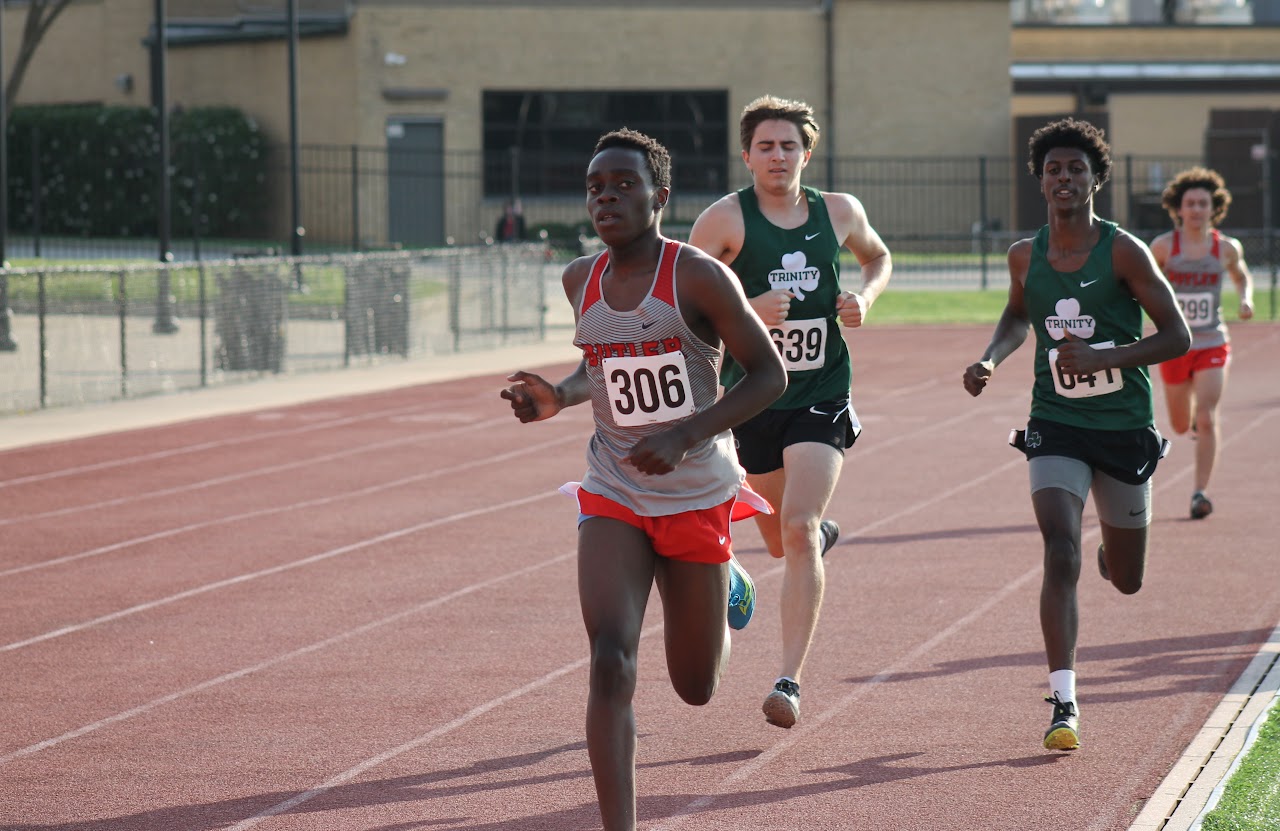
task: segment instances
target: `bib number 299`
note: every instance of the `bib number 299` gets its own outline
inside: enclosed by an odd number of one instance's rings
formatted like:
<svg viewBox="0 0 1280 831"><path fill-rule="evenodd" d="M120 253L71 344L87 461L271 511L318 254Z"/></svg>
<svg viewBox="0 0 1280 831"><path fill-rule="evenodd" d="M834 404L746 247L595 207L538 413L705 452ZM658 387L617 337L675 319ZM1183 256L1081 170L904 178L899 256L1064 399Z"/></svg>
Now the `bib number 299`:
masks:
<svg viewBox="0 0 1280 831"><path fill-rule="evenodd" d="M601 365L608 392L614 423L619 426L628 427L665 422L692 415L695 409L685 358L682 351L657 355L603 359Z"/></svg>

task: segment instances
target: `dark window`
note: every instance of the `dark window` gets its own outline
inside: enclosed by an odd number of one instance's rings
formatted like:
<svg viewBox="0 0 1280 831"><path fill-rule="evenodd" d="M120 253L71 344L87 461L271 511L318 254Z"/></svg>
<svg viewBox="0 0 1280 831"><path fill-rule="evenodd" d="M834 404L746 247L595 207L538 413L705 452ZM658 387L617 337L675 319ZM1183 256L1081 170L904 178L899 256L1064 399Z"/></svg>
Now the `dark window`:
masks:
<svg viewBox="0 0 1280 831"><path fill-rule="evenodd" d="M523 196L579 194L583 191L585 170L595 143L602 133L625 126L658 138L670 150L673 160L673 185L677 191L720 192L728 187L727 169L730 153L727 91L715 91L486 91L483 96L484 132L484 189L487 196L519 195Z"/></svg>

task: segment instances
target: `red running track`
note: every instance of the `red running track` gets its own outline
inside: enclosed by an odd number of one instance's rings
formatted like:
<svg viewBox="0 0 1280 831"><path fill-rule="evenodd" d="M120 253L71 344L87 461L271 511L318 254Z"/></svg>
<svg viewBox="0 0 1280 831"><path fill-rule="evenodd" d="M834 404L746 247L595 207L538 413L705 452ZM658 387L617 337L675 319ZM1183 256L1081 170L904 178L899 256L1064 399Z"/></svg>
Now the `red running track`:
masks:
<svg viewBox="0 0 1280 831"><path fill-rule="evenodd" d="M586 645L575 592L574 505L554 489L579 475L591 420L585 406L538 425L518 425L498 396L501 374L0 452L0 724L0 828L16 831L204 831L214 829L568 831L599 828L583 735ZM829 512L846 531L828 560L827 602L805 678L802 723L789 732L766 726L758 708L776 673L780 566L765 553L751 524L740 526L738 548L761 593L754 623L739 634L717 699L702 709L681 704L665 678L656 595L642 647L638 698L640 816L642 829L1125 829L1280 618L1277 494L1280 490L1280 406L1274 364L1280 325L1235 326L1235 363L1223 412L1225 440L1212 492L1218 511L1206 522L1184 520L1190 489L1191 446L1181 438L1155 478L1157 512L1147 584L1137 597L1120 596L1087 567L1081 581L1080 683L1083 749L1073 754L1046 753L1038 743L1050 712L1037 615L1040 553L1021 456L1004 444L1009 429L1026 419L1030 347L1011 359L979 400L962 392L961 371L986 343L988 328L874 328L853 334L856 404L865 426ZM1090 507L1085 543L1097 540Z"/></svg>

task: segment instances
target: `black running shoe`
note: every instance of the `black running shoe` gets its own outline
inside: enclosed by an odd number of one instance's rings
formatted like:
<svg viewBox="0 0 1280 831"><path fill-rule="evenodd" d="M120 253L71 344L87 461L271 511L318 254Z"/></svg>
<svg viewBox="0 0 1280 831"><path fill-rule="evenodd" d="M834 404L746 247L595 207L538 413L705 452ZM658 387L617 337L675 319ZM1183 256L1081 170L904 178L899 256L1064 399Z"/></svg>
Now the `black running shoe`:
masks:
<svg viewBox="0 0 1280 831"><path fill-rule="evenodd" d="M800 693L798 683L787 679L777 681L773 690L765 699L762 708L768 723L777 726L788 729L792 727L798 719L799 711L799 699Z"/></svg>
<svg viewBox="0 0 1280 831"><path fill-rule="evenodd" d="M1100 544L1097 550L1097 561L1099 572L1103 579L1110 582L1110 576L1106 565L1104 551L1104 545Z"/></svg>
<svg viewBox="0 0 1280 831"><path fill-rule="evenodd" d="M1044 748L1052 750L1073 750L1079 748L1079 713L1075 701L1062 702L1056 693L1050 698L1044 700L1054 705L1053 717L1043 740Z"/></svg>
<svg viewBox="0 0 1280 831"><path fill-rule="evenodd" d="M1202 519L1210 515L1213 511L1213 507L1212 503L1203 492L1198 491L1193 494L1190 505L1190 519Z"/></svg>
<svg viewBox="0 0 1280 831"><path fill-rule="evenodd" d="M824 557L827 552L834 546L840 535L840 527L834 520L825 519L820 522L820 534L822 539L821 556Z"/></svg>

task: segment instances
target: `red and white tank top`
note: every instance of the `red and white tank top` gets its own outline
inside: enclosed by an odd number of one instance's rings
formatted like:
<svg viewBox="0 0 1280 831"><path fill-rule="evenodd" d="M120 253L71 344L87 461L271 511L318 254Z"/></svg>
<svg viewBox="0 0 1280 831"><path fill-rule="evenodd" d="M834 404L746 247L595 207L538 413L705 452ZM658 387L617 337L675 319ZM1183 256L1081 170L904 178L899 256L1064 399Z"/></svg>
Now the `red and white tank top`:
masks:
<svg viewBox="0 0 1280 831"><path fill-rule="evenodd" d="M693 334L679 309L676 265L684 244L665 239L662 254L650 291L635 309L621 312L610 307L604 296L603 284L609 261L607 250L596 258L583 293L574 342L584 352L596 429L587 451L588 470L582 482L583 489L615 500L642 516L661 516L713 507L733 498L746 477L737 460L729 430L697 444L673 472L659 476L643 474L622 460L640 439L669 428L712 405L718 398L719 351Z"/></svg>
<svg viewBox="0 0 1280 831"><path fill-rule="evenodd" d="M1212 230L1210 251L1201 257L1188 257L1182 250L1180 231L1173 231L1171 252L1164 265L1165 274L1171 285L1193 335L1191 349L1201 349L1219 346L1227 342L1228 334L1221 313L1221 295L1226 273L1220 258L1221 235L1217 229Z"/></svg>

